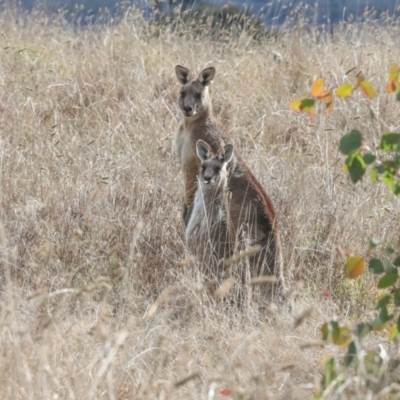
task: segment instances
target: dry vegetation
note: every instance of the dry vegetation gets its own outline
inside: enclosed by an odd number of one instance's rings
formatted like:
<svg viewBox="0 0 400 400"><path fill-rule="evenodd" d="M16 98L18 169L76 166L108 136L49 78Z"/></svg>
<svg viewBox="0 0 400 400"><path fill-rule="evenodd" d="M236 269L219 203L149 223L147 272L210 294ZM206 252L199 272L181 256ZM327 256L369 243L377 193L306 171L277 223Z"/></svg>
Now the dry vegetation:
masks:
<svg viewBox="0 0 400 400"><path fill-rule="evenodd" d="M0 398L5 399L154 399L219 399L223 388L243 395L242 399L310 399L321 372L321 360L334 349L308 345L320 340L320 324L335 317L350 324L366 315L376 295L371 274L356 281L343 281L340 247L345 254L366 254L368 238L374 236L389 244L399 246L400 204L385 186L365 181L355 187L342 170L343 158L338 152L339 137L350 129L359 128L370 144L376 144L381 132L399 129L399 105L384 92L389 64L400 59L398 27L381 28L348 26L328 37L313 31L294 30L256 43L245 35L230 40L228 35L216 41L204 36L190 40L190 30L183 36L166 31L155 35L138 14L131 13L117 26L72 31L60 23L32 17L16 23L7 11L0 19L0 340ZM241 308L209 298L195 267L185 246L181 218L182 178L170 145L180 117L176 101L178 87L173 68L177 62L197 71L211 64L218 69L212 89L216 114L225 124L246 161L276 204L282 226L286 272L292 295L290 302L260 315L251 303ZM359 92L354 100L338 101L332 117L321 115L313 125L307 116L288 110L289 101L309 93L313 79L323 75L331 87L353 79L361 69L380 92L376 100L366 100ZM341 397L364 398L368 390L358 381L351 382ZM314 312L295 330L296 318L311 307ZM371 347L383 341L376 336ZM346 78L344 72L356 67ZM369 118L372 109L377 119Z"/></svg>

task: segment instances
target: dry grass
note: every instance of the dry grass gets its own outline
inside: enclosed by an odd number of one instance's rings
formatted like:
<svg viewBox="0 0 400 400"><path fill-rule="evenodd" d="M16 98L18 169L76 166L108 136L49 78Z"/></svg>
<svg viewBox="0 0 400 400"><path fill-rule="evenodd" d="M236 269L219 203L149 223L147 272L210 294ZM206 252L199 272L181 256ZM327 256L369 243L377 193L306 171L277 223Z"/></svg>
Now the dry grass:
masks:
<svg viewBox="0 0 400 400"><path fill-rule="evenodd" d="M376 144L382 131L399 129L399 105L384 91L389 64L400 59L399 28L345 27L331 38L296 30L256 43L244 35L231 40L213 41L205 36L191 40L167 31L153 36L141 17L132 12L116 27L72 31L57 23L31 18L17 24L7 13L1 17L0 80L0 337L0 397L6 399L93 399L97 398L124 399L219 399L221 389L228 388L248 399L310 399L321 372L321 360L335 349L318 346L320 324L335 317L350 322L365 316L375 295L370 274L354 282L343 281L339 246L344 252L365 255L369 236L399 246L400 206L384 185L365 182L354 187L343 172L338 143L343 132L359 127L370 144ZM208 297L192 261L181 262L190 256L184 242L181 218L182 178L170 145L180 117L176 101L178 86L173 70L177 62L198 71L208 64L218 69L212 90L216 114L226 125L242 155L276 204L282 226L286 272L293 296L291 310L286 304L261 316L250 304L242 309ZM309 92L313 79L323 75L332 86L353 78L361 69L379 90L379 96L371 102L357 95L355 101L338 101L332 117L321 115L315 123L287 108L290 101ZM368 390L357 381L349 383L348 398L365 397ZM294 330L298 315L312 307L314 312ZM345 71L357 67L346 79ZM371 108L378 119L369 118Z"/></svg>

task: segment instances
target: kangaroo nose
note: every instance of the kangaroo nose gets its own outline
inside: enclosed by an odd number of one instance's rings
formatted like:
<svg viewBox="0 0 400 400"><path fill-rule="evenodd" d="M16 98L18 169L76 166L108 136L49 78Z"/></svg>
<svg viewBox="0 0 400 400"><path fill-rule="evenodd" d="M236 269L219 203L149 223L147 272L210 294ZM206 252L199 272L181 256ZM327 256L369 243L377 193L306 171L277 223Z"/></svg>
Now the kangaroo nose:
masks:
<svg viewBox="0 0 400 400"><path fill-rule="evenodd" d="M192 106L185 106L184 109L185 112L192 112L193 108Z"/></svg>
<svg viewBox="0 0 400 400"><path fill-rule="evenodd" d="M205 183L210 183L211 181L211 176L209 176L205 175L204 178L203 177Z"/></svg>

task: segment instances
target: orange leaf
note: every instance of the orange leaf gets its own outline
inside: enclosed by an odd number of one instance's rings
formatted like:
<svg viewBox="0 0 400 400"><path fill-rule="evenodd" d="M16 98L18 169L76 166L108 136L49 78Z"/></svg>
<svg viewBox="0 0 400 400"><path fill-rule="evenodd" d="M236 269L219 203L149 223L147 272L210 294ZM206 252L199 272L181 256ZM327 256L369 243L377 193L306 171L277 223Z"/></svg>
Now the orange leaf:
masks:
<svg viewBox="0 0 400 400"><path fill-rule="evenodd" d="M361 91L363 92L365 96L371 99L377 95L377 93L375 89L371 83L364 80L365 81L360 82L359 86Z"/></svg>
<svg viewBox="0 0 400 400"><path fill-rule="evenodd" d="M390 81L387 85L387 92L390 94L392 94L396 92L398 84L398 79L394 79L396 80Z"/></svg>
<svg viewBox="0 0 400 400"><path fill-rule="evenodd" d="M320 79L317 79L313 84L312 88L312 92L311 92L313 97L319 97L324 88L324 81L321 77Z"/></svg>
<svg viewBox="0 0 400 400"><path fill-rule="evenodd" d="M331 102L332 100L332 89L329 89L322 92L322 93L317 96L316 97L321 100L325 102Z"/></svg>
<svg viewBox="0 0 400 400"><path fill-rule="evenodd" d="M326 107L326 111L329 116L332 115L334 107L334 105L333 100L328 103L327 103Z"/></svg>
<svg viewBox="0 0 400 400"><path fill-rule="evenodd" d="M356 256L351 256L347 261L345 265L345 276L349 279L355 279L357 278L364 273L366 264L365 261L362 257Z"/></svg>
<svg viewBox="0 0 400 400"><path fill-rule="evenodd" d="M231 390L227 389L221 389L220 391L220 395L224 397L227 396L229 396L232 392Z"/></svg>
<svg viewBox="0 0 400 400"><path fill-rule="evenodd" d="M387 86L387 92L391 94L396 92L399 82L400 71L400 67L397 65L392 65L389 72L389 76L388 78L389 82Z"/></svg>
<svg viewBox="0 0 400 400"><path fill-rule="evenodd" d="M315 123L316 119L316 114L314 109L312 109L308 112L310 112L310 115L312 123Z"/></svg>
<svg viewBox="0 0 400 400"><path fill-rule="evenodd" d="M358 88L359 87L361 83L365 81L365 79L364 75L361 74L357 76L357 81L356 88Z"/></svg>

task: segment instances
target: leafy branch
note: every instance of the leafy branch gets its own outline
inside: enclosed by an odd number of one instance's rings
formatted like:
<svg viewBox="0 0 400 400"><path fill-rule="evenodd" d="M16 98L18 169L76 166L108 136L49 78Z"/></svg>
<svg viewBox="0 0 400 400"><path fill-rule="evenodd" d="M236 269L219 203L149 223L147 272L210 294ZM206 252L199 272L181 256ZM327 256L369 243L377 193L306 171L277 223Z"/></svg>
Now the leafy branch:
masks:
<svg viewBox="0 0 400 400"><path fill-rule="evenodd" d="M366 378L366 383L375 391L379 390L379 384L389 367L385 360L385 356L376 350L366 350L363 346L363 339L372 332L388 329L388 341L400 340L400 290L399 286L400 276L400 252L387 247L385 259L373 258L368 262L361 256L352 256L347 259L344 268L344 274L347 279L357 279L365 273L367 264L370 272L378 277L376 288L384 291L378 299L376 307L376 317L371 321L357 324L353 330L341 325L336 321L331 321L324 324L321 328L322 337L325 342L336 345L342 349L347 349L346 354L343 359L337 360L332 356L328 356L324 362L324 369L319 388L314 395L317 399L321 398L326 390L333 386L341 386L345 381L346 376L355 371L361 371ZM367 168L370 168L370 177L373 182L378 182L380 178L392 191L396 196L400 196L400 133L392 132L384 133L381 137L378 149L374 152L363 141L362 133L358 130L354 129L344 135L341 139L339 146L341 153L346 156L344 168L349 175L353 183L360 181L365 175ZM325 101L328 114L332 113L333 107L332 89L324 89L324 79L319 79L313 83L312 92L312 98L304 98L293 101L290 105L292 110L309 112L313 121L316 117L315 108L316 101ZM356 84L346 83L338 87L335 93L337 98L348 98L358 89L368 98L373 98L378 94L372 84L366 80L362 74L358 74ZM400 66L394 65L390 67L386 90L390 94L396 94L396 100L400 102ZM379 244L376 240L370 239L369 251L373 251Z"/></svg>

